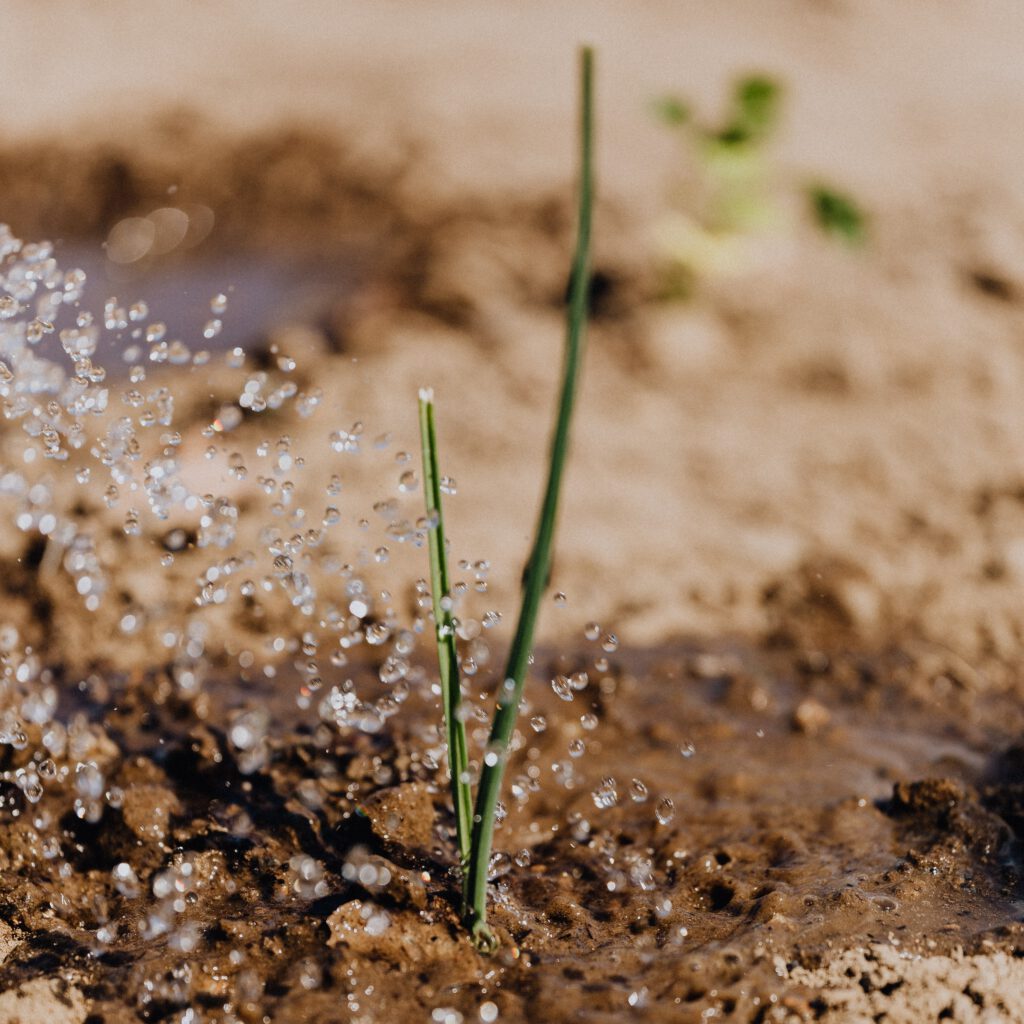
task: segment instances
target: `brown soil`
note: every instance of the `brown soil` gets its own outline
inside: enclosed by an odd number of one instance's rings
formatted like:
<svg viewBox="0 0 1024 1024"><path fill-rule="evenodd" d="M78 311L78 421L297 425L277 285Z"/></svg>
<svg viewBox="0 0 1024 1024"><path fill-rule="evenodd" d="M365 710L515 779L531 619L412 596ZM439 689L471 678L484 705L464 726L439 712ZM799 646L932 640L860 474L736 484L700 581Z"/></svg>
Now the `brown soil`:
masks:
<svg viewBox="0 0 1024 1024"><path fill-rule="evenodd" d="M70 740L38 805L0 782L0 1022L489 1021L915 1022L1024 1020L1020 649L1024 628L1023 187L1020 136L1019 7L990 1L972 13L792 0L772 11L755 1L586 11L606 64L594 322L553 584L569 604L548 606L513 778L524 792L499 832L491 912L504 941L495 959L477 957L457 928L450 814L438 764L437 708L420 685L378 732L323 723L310 696L306 632L323 628L277 594L203 609L202 655L184 659L163 637L182 627L212 556L189 541L169 568L158 562L183 517L124 536L124 508L56 473L55 502L96 536L109 598L87 614L56 546L12 527L18 496L2 494L3 712L20 700L19 649L27 644L56 688ZM90 300L149 298L175 334L195 336L214 292L232 291L219 350L244 344L251 368L330 398L308 421L287 413L245 418L212 464L199 433L239 391L240 374L218 362L152 377L174 390L184 478L195 492L225 495L243 512L234 551L257 547L269 504L256 482L225 473L227 454L286 433L309 462L294 499L320 516L328 476L342 472L344 533L324 557L366 565L387 531L368 509L388 498L414 518L418 497L397 495L397 450L415 451L415 389L435 385L444 460L460 483L448 511L455 558L493 562L483 607L505 615L473 693L487 695L509 634L548 428L571 232L568 63L577 31L545 4L525 3L515 30L458 2L423 19L397 4L350 14L349 33L334 33L333 6L308 5L309 23L253 3L277 43L252 60L234 17L206 6L191 19L169 7L141 19L124 3L86 27L70 2L46 25L35 4L15 2L9 31L80 55L81 90L30 88L30 45L0 67L0 87L16 97L0 162L0 215L24 237L61 237L61 262L83 262L94 281ZM774 158L781 190L818 174L852 188L872 213L869 246L841 251L797 217L781 235L757 239L739 271L705 280L686 304L661 302L650 237L680 158L638 112L653 93L679 87L713 111L729 76L754 66L784 72L792 106ZM212 213L214 228L193 247L123 268L105 261L98 246L118 221L168 205ZM394 543L389 564L365 574L409 608L423 551ZM324 692L350 677L361 696L380 692L373 650L339 664L318 656ZM325 453L325 435L359 421L393 442L356 460ZM105 776L102 816L76 812L76 767L91 761ZM254 754L230 738L247 711L273 724ZM25 747L0 746L8 780L40 747L40 727L30 726ZM571 703L556 699L545 680L582 669L590 680ZM622 637L616 654L579 638L590 619ZM316 582L326 607L343 599L343 576L325 570ZM24 437L5 427L0 462L20 467ZM298 360L291 378L277 367L282 352ZM114 37L127 55L123 64L106 59ZM156 31L169 47L142 60Z"/></svg>
<svg viewBox="0 0 1024 1024"><path fill-rule="evenodd" d="M920 1020L920 994L928 992L929 1019L989 1020L1014 1010L1024 943L1019 925L1020 749L1006 747L1024 717L1016 702L974 699L963 687L903 655L826 657L676 646L620 660L596 675L594 647L554 659L550 670L589 666L594 679L569 708L549 693L535 702L550 724L519 758L529 764L563 759L569 740L586 735L589 749L568 789L545 787L501 829L500 848L520 852L495 867L494 917L505 944L495 960L478 957L461 936L452 903L450 820L415 724L434 711L414 702L378 736L314 726L297 713L284 686L217 684L202 717L176 701L166 678L110 679L105 701L79 700L78 712L103 724L112 741L95 759L125 800L90 826L55 796L19 817L15 799L3 827L5 918L10 929L0 978L7 993L37 993L57 973L66 989L62 1020L178 1020L189 1006L209 1020L412 1020L445 1006L473 1021L486 1001L497 1005L501 1020L704 1020L710 1008L726 1019L748 1021L849 1020L851 1010L884 1005L889 1020ZM237 704L267 706L277 721L268 768L245 774L223 729L230 709ZM599 810L590 795L604 776L616 779L617 804ZM675 814L662 824L654 807L670 793ZM46 819L61 823L60 843L44 843ZM599 719L593 731L580 730L581 712ZM125 863L133 870L127 886L114 869ZM639 775L649 792L630 790Z"/></svg>

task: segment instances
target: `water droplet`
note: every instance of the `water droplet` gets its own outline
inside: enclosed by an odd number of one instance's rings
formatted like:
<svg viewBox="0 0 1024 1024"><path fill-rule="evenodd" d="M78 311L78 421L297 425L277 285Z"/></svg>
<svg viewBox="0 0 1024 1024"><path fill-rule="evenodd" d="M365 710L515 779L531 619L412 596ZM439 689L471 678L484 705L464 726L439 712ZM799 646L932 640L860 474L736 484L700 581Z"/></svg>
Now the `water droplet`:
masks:
<svg viewBox="0 0 1024 1024"><path fill-rule="evenodd" d="M658 823L662 825L667 825L673 820L675 811L673 800L669 797L663 797L658 803L655 809L655 816Z"/></svg>
<svg viewBox="0 0 1024 1024"><path fill-rule="evenodd" d="M628 1003L630 1007L637 1008L642 1008L647 1005L648 997L648 991L646 987L641 988L630 993L628 997Z"/></svg>
<svg viewBox="0 0 1024 1024"><path fill-rule="evenodd" d="M312 957L301 960L299 967L299 981L301 988L307 991L311 991L320 988L323 982L323 973L319 963Z"/></svg>
<svg viewBox="0 0 1024 1024"><path fill-rule="evenodd" d="M463 1024L463 1015L456 1009L449 1007L437 1007L431 1011L431 1021L435 1024Z"/></svg>
<svg viewBox="0 0 1024 1024"><path fill-rule="evenodd" d="M554 693L561 699L567 702L571 702L574 698L573 688L569 678L563 675L556 675L551 681L551 687Z"/></svg>
<svg viewBox="0 0 1024 1024"><path fill-rule="evenodd" d="M130 898L134 898L140 895L141 887L137 876L133 868L127 862L121 862L112 869L111 876L119 893L123 896Z"/></svg>
<svg viewBox="0 0 1024 1024"><path fill-rule="evenodd" d="M591 795L595 806L599 809L606 809L615 806L618 802L617 781L612 777L607 777L602 780L601 784L592 791Z"/></svg>

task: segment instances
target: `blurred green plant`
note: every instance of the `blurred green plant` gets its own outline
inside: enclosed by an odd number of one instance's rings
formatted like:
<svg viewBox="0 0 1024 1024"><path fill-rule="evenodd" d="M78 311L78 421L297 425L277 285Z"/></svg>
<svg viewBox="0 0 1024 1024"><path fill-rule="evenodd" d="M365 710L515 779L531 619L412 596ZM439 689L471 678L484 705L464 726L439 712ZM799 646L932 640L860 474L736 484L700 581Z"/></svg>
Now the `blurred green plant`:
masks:
<svg viewBox="0 0 1024 1024"><path fill-rule="evenodd" d="M865 216L857 204L848 196L835 191L828 186L810 186L808 192L816 220L823 231L851 244L859 244L864 241L866 231Z"/></svg>
<svg viewBox="0 0 1024 1024"><path fill-rule="evenodd" d="M781 92L778 85L767 77L755 76L743 79L738 83L734 92L731 116L725 128L718 132L714 137L719 144L730 148L759 142L768 136L777 123Z"/></svg>
<svg viewBox="0 0 1024 1024"><path fill-rule="evenodd" d="M785 226L779 192L773 187L770 149L781 119L784 96L781 86L767 75L744 76L735 83L723 124L710 128L697 122L690 104L678 95L661 96L652 102L652 114L683 141L691 167L684 186L675 190L670 209L659 226L658 239L664 266L664 290L669 297L686 297L699 277L742 266L745 244L751 237ZM867 232L866 216L855 199L829 185L817 183L802 188L804 204L813 222L825 234L852 246L864 242Z"/></svg>

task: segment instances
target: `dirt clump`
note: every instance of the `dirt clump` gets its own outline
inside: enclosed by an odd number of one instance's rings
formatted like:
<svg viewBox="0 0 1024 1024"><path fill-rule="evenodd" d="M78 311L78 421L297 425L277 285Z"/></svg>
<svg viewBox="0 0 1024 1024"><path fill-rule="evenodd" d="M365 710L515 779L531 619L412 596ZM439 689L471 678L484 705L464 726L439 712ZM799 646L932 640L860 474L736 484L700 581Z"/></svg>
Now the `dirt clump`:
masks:
<svg viewBox="0 0 1024 1024"><path fill-rule="evenodd" d="M1020 998L1024 985L1024 965L1019 958L1000 952L978 956L966 956L959 949L949 956L910 954L888 944L843 953L826 967L815 970L796 968L786 973L791 980L819 991L809 1006L816 1020L830 1022L883 1019L894 1024L912 1024L924 1020L950 1020L970 1024L996 1020L1012 1020L1024 1017L1024 1001Z"/></svg>

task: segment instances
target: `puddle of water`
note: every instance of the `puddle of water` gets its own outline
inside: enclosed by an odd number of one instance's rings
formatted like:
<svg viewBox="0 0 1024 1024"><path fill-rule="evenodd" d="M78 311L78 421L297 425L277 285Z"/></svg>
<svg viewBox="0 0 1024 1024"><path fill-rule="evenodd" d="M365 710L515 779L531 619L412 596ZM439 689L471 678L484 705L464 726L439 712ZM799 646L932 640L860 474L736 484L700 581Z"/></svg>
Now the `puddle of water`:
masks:
<svg viewBox="0 0 1024 1024"><path fill-rule="evenodd" d="M101 245L59 244L54 252L61 266L81 268L88 275L87 305L98 317L104 300L114 297L126 308L143 301L150 311L146 323L164 322L168 340L181 339L191 348L220 352L236 347L250 348L276 329L297 324L325 324L339 305L352 297L370 272L370 261L366 254L354 250L349 258L324 261L273 258L266 255L224 253L206 257L197 256L126 266L108 260ZM102 332L95 360L115 374L131 365L120 356L132 342L132 329L119 332ZM223 328L212 337L204 337L204 328L215 316L210 303L219 293L227 297L227 312L222 318ZM56 337L47 337L38 345L39 354L51 359L64 359Z"/></svg>

